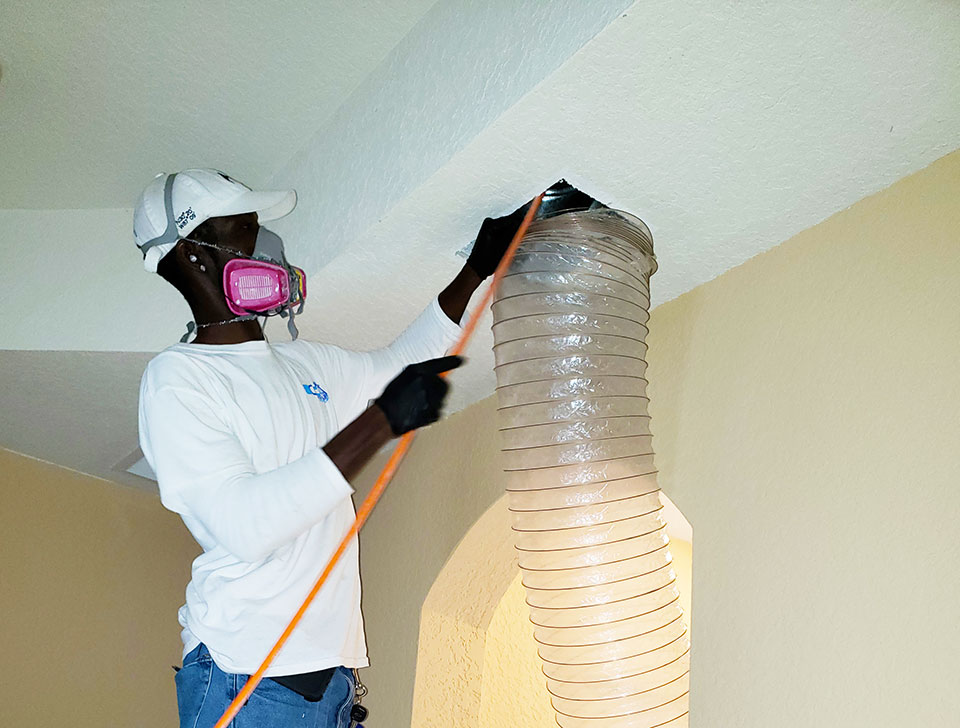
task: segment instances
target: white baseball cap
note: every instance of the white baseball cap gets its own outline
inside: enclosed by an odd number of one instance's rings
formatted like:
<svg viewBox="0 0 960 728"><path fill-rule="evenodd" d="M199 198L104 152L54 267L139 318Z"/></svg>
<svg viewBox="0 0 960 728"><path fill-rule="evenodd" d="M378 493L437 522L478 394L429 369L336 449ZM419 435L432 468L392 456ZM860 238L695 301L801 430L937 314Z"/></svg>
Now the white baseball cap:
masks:
<svg viewBox="0 0 960 728"><path fill-rule="evenodd" d="M298 199L295 190L254 191L242 183L215 169L189 169L176 173L159 173L145 188L134 210L134 238L144 257L144 268L149 272L156 272L158 263L176 244L179 239L187 235L209 218L256 212L260 223L287 216L295 207Z"/></svg>

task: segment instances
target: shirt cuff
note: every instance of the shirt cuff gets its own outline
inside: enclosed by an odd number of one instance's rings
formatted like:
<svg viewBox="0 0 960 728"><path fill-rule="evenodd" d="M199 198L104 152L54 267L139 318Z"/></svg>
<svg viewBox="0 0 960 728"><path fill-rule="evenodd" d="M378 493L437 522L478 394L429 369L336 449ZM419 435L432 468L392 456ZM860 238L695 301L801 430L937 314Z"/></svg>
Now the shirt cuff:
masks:
<svg viewBox="0 0 960 728"><path fill-rule="evenodd" d="M433 299L430 307L436 320L441 328L448 345L448 347L454 344L459 338L462 332L462 326L449 318L440 305L438 297Z"/></svg>

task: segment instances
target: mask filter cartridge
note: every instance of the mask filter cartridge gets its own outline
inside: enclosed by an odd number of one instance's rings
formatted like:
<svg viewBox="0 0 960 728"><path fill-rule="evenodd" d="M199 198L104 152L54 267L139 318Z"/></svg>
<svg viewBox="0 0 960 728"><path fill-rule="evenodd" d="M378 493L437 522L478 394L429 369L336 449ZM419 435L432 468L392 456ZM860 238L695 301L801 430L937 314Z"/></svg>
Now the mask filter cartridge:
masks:
<svg viewBox="0 0 960 728"><path fill-rule="evenodd" d="M223 279L223 287L230 310L237 315L253 312L268 312L295 305L305 298L305 275L303 271L291 266L292 274L285 267L264 261L241 258L236 258L227 262L224 268Z"/></svg>

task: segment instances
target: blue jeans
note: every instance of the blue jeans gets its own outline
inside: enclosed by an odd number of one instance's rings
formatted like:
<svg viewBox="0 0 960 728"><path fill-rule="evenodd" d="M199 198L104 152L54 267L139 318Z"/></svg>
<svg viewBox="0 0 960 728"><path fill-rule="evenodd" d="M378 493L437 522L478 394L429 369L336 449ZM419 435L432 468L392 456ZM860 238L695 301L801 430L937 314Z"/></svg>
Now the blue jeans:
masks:
<svg viewBox="0 0 960 728"><path fill-rule="evenodd" d="M295 692L269 679L264 679L256 688L245 705L230 724L231 728L350 728L350 714L354 699L355 687L353 671L340 666L332 677L321 701L310 702ZM205 646L201 644L187 655L175 678L180 722L180 728L212 728L245 684L249 676L224 672L217 667Z"/></svg>

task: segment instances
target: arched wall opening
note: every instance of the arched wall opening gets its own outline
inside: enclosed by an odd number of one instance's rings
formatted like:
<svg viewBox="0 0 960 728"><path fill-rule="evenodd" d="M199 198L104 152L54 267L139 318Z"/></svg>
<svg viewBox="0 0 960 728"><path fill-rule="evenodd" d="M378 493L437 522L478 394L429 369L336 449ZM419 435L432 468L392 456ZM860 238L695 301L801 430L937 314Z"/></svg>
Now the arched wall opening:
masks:
<svg viewBox="0 0 960 728"><path fill-rule="evenodd" d="M421 613L412 725L422 728L458 726L473 728L538 728L556 723L533 632L517 562L507 496L501 497L472 525L439 574L426 597ZM677 588L686 618L692 623L692 526L678 509L661 491L662 513L670 543Z"/></svg>

